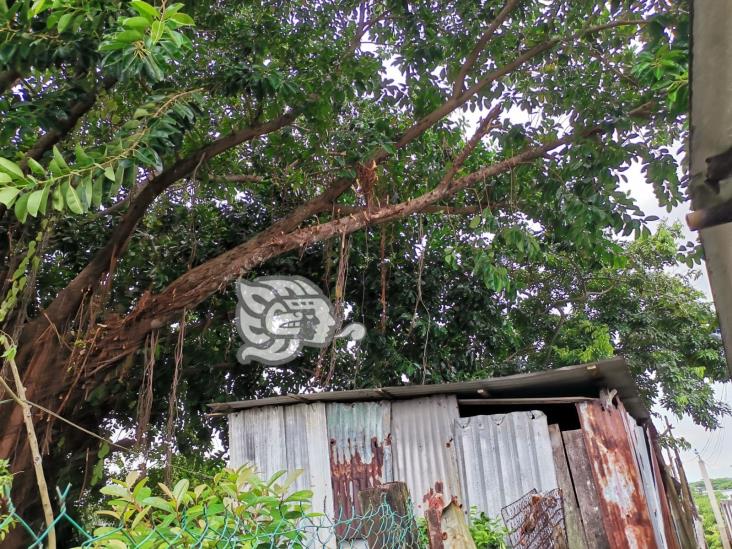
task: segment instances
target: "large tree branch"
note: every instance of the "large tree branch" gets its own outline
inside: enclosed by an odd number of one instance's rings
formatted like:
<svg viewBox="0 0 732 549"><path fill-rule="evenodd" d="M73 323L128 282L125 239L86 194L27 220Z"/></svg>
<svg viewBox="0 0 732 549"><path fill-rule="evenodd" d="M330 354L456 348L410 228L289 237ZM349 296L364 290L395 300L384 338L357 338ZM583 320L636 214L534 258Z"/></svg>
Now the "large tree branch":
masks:
<svg viewBox="0 0 732 549"><path fill-rule="evenodd" d="M20 77L21 75L19 71L12 69L0 72L0 95L4 94L7 90L11 88Z"/></svg>
<svg viewBox="0 0 732 549"><path fill-rule="evenodd" d="M109 268L111 261L125 250L130 236L152 202L175 182L191 173L200 163L240 144L279 129L291 123L298 115L300 111L291 111L273 120L234 132L213 142L174 164L154 178L137 193L130 203L127 211L122 217L105 246L99 250L87 265L58 295L45 311L46 315L41 316L35 321L46 325L48 321L60 325L78 308L85 292L96 285L99 279ZM32 335L35 330L28 330Z"/></svg>
<svg viewBox="0 0 732 549"><path fill-rule="evenodd" d="M445 178L433 189L411 200L371 210L365 209L327 222L290 231L280 230L294 225L294 220L287 218L266 231L183 274L159 294L146 296L127 317L113 327L111 333L98 342L94 359L99 365L112 364L136 350L149 332L175 320L182 310L193 308L224 287L229 281L250 271L267 261L284 253L342 234L348 234L366 227L385 223L430 209L436 204L481 181L507 172L518 166L545 156L549 152L580 138L603 130L602 125L588 130L578 131L549 143L529 148L514 156L458 178Z"/></svg>

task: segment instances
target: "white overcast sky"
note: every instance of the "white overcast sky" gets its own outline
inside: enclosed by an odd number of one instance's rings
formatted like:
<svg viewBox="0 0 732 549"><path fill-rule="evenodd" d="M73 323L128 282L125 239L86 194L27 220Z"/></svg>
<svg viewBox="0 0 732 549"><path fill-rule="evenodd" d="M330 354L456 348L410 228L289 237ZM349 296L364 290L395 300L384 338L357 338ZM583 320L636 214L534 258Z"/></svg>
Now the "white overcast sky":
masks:
<svg viewBox="0 0 732 549"><path fill-rule="evenodd" d="M710 477L732 477L732 417L725 418L721 429L710 432L696 425L687 417L680 420L673 415L665 414L672 425L674 434L683 437L693 446L693 450L681 453L687 475L690 481L701 480L700 468L694 451L698 451L706 464ZM663 208L659 207L651 186L646 181L637 164L625 173L630 179L624 187L636 200L643 211L648 215L656 215L663 219L681 222L685 232L686 240L697 241L697 234L689 230L684 218L689 210L689 203L685 202L670 213ZM715 384L715 390L717 397L732 405L732 387L730 383ZM695 286L706 295L710 302L712 301L706 270L702 267L702 276L695 282ZM659 431L665 430L665 424L661 418L655 418L654 422ZM656 408L655 412L664 413L662 409Z"/></svg>

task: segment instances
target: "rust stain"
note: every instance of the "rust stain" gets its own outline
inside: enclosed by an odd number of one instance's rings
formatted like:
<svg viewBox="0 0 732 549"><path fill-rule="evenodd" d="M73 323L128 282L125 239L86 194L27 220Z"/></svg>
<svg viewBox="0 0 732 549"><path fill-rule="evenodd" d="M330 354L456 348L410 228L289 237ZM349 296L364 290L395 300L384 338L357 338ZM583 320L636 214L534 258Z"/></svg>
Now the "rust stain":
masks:
<svg viewBox="0 0 732 549"><path fill-rule="evenodd" d="M362 514L361 505L357 494L361 491L372 488L383 482L384 447L375 436L370 440L371 461L365 462L357 449L348 441L351 458L339 463L335 450L337 442L334 438L330 440L330 464L336 520L343 521L357 517ZM361 525L356 521L349 527L338 527L336 533L340 539L357 537Z"/></svg>
<svg viewBox="0 0 732 549"><path fill-rule="evenodd" d="M657 549L657 543L638 469L630 444L622 411L610 405L604 411L599 400L577 404L583 434L602 510L603 521L612 549Z"/></svg>

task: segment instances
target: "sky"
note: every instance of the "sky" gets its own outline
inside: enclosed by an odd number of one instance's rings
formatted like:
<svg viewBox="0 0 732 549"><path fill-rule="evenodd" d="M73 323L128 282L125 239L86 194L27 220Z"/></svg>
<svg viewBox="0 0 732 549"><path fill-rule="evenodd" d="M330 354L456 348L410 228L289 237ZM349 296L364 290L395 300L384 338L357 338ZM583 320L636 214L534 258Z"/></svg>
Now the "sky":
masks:
<svg viewBox="0 0 732 549"><path fill-rule="evenodd" d="M721 429L714 431L708 431L696 425L687 417L680 419L665 412L660 408L656 408L655 411L668 417L674 435L683 437L693 446L692 450L682 452L682 460L689 482L702 479L695 451L699 452L707 467L710 477L732 477L732 417L725 418ZM623 186L636 200L646 215L658 215L662 220L681 222L684 232L685 240L696 241L698 237L696 233L689 230L684 217L689 211L689 203L685 202L669 213L663 208L659 207L651 185L646 182L639 165L634 165L625 173L628 177L628 183ZM732 405L732 383L715 384L715 392L718 398ZM706 269L701 267L702 276L695 281L695 286L706 295L711 303L712 299ZM661 433L665 428L665 422L660 418L654 418L654 424ZM684 265L680 269L687 269ZM655 225L661 221L650 224Z"/></svg>

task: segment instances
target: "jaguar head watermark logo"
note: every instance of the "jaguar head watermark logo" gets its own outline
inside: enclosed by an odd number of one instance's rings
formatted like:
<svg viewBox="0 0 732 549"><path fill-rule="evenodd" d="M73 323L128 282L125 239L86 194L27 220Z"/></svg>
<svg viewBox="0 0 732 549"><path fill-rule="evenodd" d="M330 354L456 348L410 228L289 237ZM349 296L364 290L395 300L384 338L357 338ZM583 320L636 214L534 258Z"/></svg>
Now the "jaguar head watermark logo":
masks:
<svg viewBox="0 0 732 549"><path fill-rule="evenodd" d="M298 276L267 276L250 281L238 280L236 287L238 298L236 321L237 329L244 343L237 352L237 359L243 364L255 361L269 365L279 365L288 362L300 354L303 346L324 348L335 338L347 338L359 342L365 335L365 327L359 323L351 323L336 335L337 323L332 304L319 288L308 279Z"/></svg>

